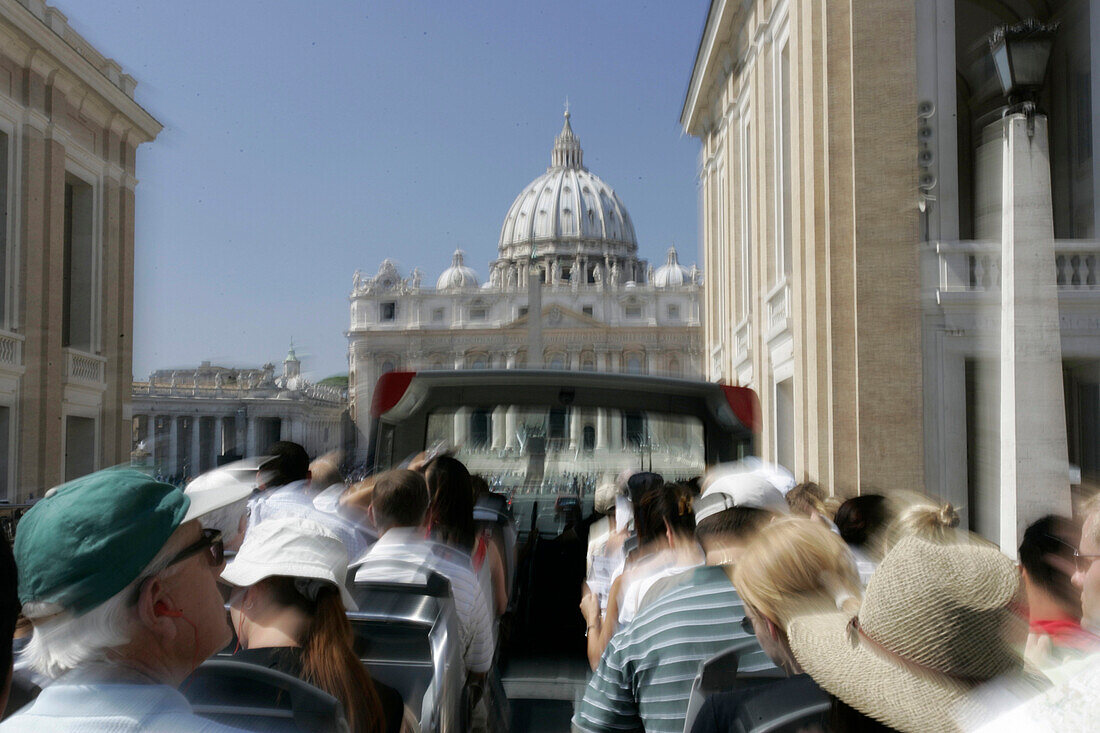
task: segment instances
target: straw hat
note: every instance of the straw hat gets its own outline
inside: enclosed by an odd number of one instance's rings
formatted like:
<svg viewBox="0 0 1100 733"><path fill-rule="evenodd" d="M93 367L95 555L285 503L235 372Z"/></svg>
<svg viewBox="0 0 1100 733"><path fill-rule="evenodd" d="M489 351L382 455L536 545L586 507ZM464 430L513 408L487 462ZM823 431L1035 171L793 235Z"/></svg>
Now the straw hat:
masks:
<svg viewBox="0 0 1100 733"><path fill-rule="evenodd" d="M823 688L856 709L901 731L957 730L956 716L967 703L967 692L983 682L1022 669L1020 653L1027 628L1017 609L1022 598L1018 572L1012 562L995 548L976 545L943 545L909 536L889 552L869 581L858 617L839 611L800 616L789 623L788 636L792 652L805 671Z"/></svg>

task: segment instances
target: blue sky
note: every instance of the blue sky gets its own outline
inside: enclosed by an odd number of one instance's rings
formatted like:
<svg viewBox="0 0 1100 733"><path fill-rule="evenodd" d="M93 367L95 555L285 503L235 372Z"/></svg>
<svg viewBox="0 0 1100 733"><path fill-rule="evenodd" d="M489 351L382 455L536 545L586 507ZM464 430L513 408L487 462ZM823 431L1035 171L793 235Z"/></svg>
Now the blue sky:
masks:
<svg viewBox="0 0 1100 733"><path fill-rule="evenodd" d="M158 139L138 152L134 375L142 380L154 369L195 365L202 360L241 366L281 360L292 336L306 371L316 378L346 371L347 297L355 269L370 273L388 256L405 272L417 265L433 280L460 246L483 278L494 255L503 217L516 194L546 168L567 96L588 167L615 188L631 213L643 256L659 263L668 244L676 243L686 264L698 259L698 141L682 135L677 121L708 3L704 0L501 2L424 1L365 2L56 0L74 27L139 81L137 100L166 126Z"/></svg>

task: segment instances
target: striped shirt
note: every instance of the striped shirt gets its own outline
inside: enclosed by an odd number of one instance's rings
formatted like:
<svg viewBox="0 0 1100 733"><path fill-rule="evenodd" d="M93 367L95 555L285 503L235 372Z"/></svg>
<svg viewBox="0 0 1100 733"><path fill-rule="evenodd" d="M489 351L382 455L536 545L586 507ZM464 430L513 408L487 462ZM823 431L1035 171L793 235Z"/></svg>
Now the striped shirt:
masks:
<svg viewBox="0 0 1100 733"><path fill-rule="evenodd" d="M416 582L420 574L417 567L438 573L449 580L463 643L463 658L469 671L475 673L487 672L490 668L494 651L493 622L482 586L471 565L469 556L446 545L424 539L421 530L414 528L392 528L385 532L365 555L351 565L358 567L354 578L355 582L379 581L398 582Z"/></svg>
<svg viewBox="0 0 1100 733"><path fill-rule="evenodd" d="M596 671L591 678L573 720L577 729L590 732L644 730L648 733L679 733L683 730L690 692L701 662L740 641L751 637L743 632L739 623L744 614L743 604L722 568L717 566L704 566L694 570L686 583L671 590L641 610L629 625L621 629L612 637ZM758 670L774 667L762 651L756 651L741 660L739 670Z"/></svg>

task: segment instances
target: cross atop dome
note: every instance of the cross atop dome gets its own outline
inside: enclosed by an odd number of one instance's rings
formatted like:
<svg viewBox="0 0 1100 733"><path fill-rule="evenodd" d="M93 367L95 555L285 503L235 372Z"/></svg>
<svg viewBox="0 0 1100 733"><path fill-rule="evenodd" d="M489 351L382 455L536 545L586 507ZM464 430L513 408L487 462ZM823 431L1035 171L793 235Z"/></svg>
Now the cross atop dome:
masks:
<svg viewBox="0 0 1100 733"><path fill-rule="evenodd" d="M564 122L561 132L557 137L552 152L552 161L551 168L583 168L583 152L577 139L571 128L570 121L571 115L568 100L565 101Z"/></svg>

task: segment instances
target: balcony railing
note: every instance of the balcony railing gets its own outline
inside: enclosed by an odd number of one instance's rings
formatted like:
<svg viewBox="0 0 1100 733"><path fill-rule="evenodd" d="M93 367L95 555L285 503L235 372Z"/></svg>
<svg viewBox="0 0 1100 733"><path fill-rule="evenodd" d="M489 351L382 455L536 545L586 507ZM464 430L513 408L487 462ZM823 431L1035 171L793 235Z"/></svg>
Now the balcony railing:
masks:
<svg viewBox="0 0 1100 733"><path fill-rule="evenodd" d="M787 279L783 278L766 296L767 335L769 339L789 329L790 309L790 290Z"/></svg>
<svg viewBox="0 0 1100 733"><path fill-rule="evenodd" d="M0 366L19 368L23 367L22 360L22 350L24 338L22 335L0 330Z"/></svg>
<svg viewBox="0 0 1100 733"><path fill-rule="evenodd" d="M746 318L739 323L735 330L734 337L734 348L733 363L734 369L738 369L745 362L750 358L752 332L751 327L751 318Z"/></svg>
<svg viewBox="0 0 1100 733"><path fill-rule="evenodd" d="M65 370L64 375L66 383L73 383L103 387L106 383L105 376L106 358L71 348L65 348Z"/></svg>
<svg viewBox="0 0 1100 733"><path fill-rule="evenodd" d="M982 241L936 242L934 248L937 257L938 289L943 293L999 291L1001 285L1001 248L999 242ZM1100 241L1088 240L1055 240L1052 274L1060 293L1087 291L1100 292Z"/></svg>

